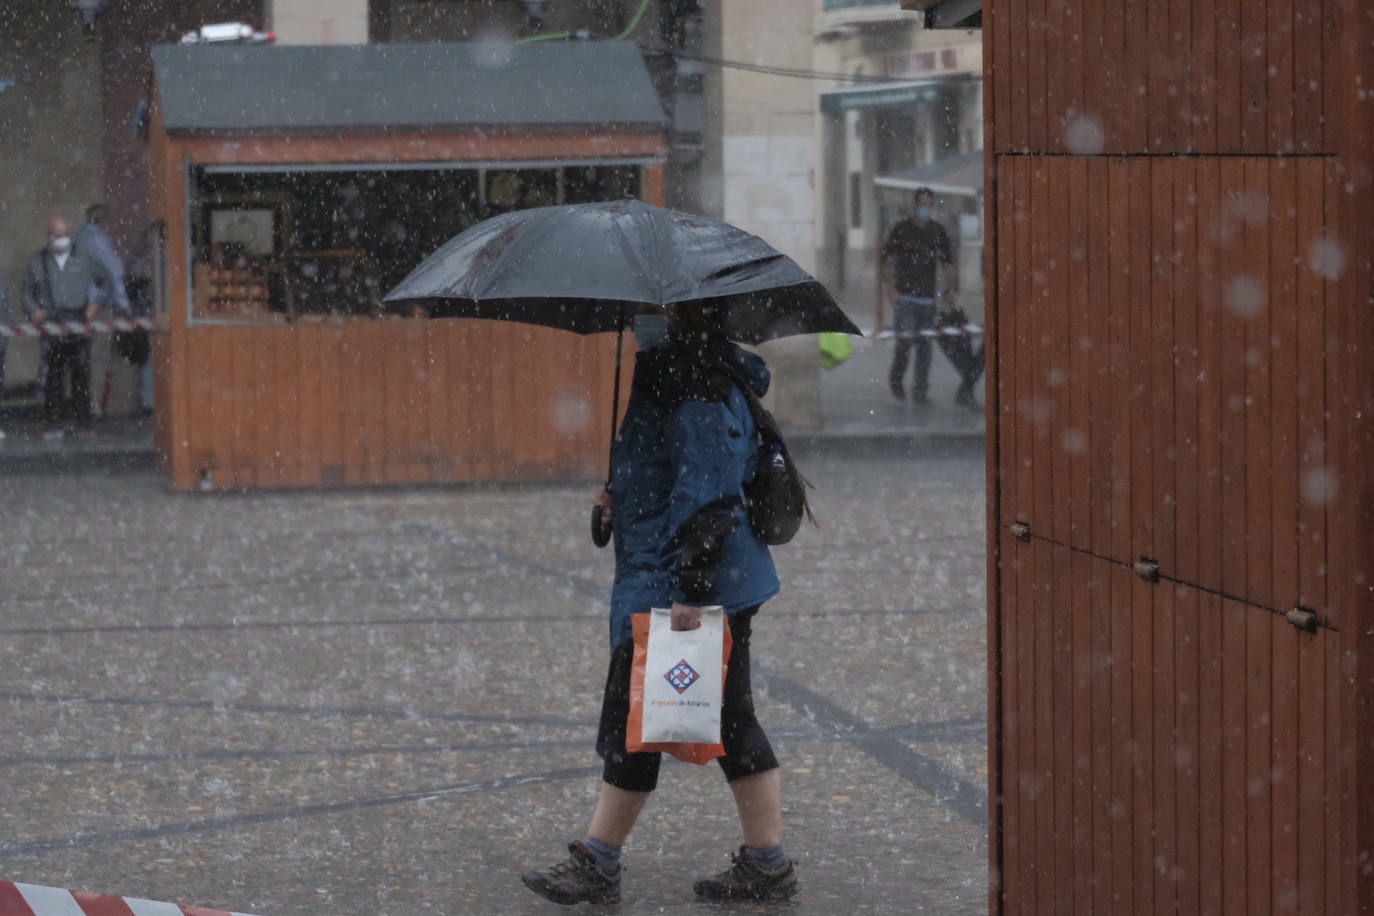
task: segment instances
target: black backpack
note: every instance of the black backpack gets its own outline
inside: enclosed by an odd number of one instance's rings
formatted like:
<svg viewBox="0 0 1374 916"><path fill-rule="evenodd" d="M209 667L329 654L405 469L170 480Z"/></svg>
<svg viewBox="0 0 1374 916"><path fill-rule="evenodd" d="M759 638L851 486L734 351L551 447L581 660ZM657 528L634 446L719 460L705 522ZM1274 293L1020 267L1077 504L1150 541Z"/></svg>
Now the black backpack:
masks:
<svg viewBox="0 0 1374 916"><path fill-rule="evenodd" d="M805 491L812 486L800 472L792 459L775 419L763 405L746 380L730 367L722 365L722 370L738 385L745 397L756 426L759 442L756 474L744 487L747 511L753 531L766 545L777 546L790 542L799 530L803 517L818 526L809 506Z"/></svg>

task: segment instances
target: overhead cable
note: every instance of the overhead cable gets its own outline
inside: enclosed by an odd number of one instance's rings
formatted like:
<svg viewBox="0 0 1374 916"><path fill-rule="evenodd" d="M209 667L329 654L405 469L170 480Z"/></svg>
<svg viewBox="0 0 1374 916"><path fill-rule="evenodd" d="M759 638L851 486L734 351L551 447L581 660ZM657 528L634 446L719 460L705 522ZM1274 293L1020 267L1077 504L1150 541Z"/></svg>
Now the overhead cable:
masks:
<svg viewBox="0 0 1374 916"><path fill-rule="evenodd" d="M640 47L645 53L658 54L715 66L725 69L734 69L768 74L785 77L863 83L891 83L895 79L889 76L837 73L753 63L716 57L678 49L641 43Z"/></svg>

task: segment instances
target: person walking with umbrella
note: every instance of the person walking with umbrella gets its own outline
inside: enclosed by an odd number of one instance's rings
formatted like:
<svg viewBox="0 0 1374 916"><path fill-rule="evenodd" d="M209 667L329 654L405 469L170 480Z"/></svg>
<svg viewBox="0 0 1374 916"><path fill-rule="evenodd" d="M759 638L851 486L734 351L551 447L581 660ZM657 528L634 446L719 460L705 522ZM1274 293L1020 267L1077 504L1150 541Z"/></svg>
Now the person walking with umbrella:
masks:
<svg viewBox="0 0 1374 916"><path fill-rule="evenodd" d="M725 682L721 728L725 756L717 759L734 796L744 840L731 869L695 883L696 895L710 899L785 900L799 890L794 866L785 856L782 831L780 770L769 742L754 713L749 674L751 626L760 606L780 589L770 552L750 528L742 497L744 483L754 475L757 450L754 425L744 394L732 377L742 378L759 397L768 391L769 373L762 359L723 339L707 315L672 308L667 315L636 315L633 327L639 347L625 420L613 454L612 487L597 500L608 513L614 533L616 572L611 602L611 654L596 745L603 762L603 784L585 837L571 844L569 858L551 867L524 872L523 881L536 894L559 903L614 902L620 898L620 852L656 785L661 754L625 750L633 647L630 615L670 606L674 630L694 629L704 606L723 605L733 641Z"/></svg>
<svg viewBox="0 0 1374 916"><path fill-rule="evenodd" d="M603 780L586 835L570 844L568 859L521 874L530 890L558 904L618 902L621 891L620 853L657 783L661 755L627 750L634 616L670 606L673 629L695 629L704 607L723 606L733 642L722 692L720 764L737 805L744 841L730 869L694 883L696 895L713 900L784 900L800 887L783 845L780 774L776 757L754 713L749 670L752 623L761 605L780 590L771 555L751 524L743 493L758 469L760 440L750 402L768 390L770 375L763 360L737 346L805 332L860 333L825 289L791 260L756 237L733 226L631 200L548 207L504 214L474 226L441 247L386 296L387 303L422 306L433 316L522 321L588 334L632 328L639 347L623 426L617 435L612 409L610 470L593 517L593 537L614 539L616 568L610 603L611 651L595 748L603 761ZM614 404L619 404L619 343Z"/></svg>

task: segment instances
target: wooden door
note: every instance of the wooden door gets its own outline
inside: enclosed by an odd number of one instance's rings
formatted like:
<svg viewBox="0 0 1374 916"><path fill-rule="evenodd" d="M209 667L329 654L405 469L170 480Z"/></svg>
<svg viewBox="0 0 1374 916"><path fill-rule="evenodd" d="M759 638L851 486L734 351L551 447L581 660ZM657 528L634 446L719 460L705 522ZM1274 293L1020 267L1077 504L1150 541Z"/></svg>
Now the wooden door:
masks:
<svg viewBox="0 0 1374 916"><path fill-rule="evenodd" d="M1369 467L1374 390L1370 291L1371 114L1361 86L1374 86L1374 18L1353 0L1222 0L1215 4L1074 0L984 0L989 197L990 428L991 682L994 911L1025 913L1374 913L1374 879L1367 864L1374 828L1374 623L1367 552L1374 534Z"/></svg>

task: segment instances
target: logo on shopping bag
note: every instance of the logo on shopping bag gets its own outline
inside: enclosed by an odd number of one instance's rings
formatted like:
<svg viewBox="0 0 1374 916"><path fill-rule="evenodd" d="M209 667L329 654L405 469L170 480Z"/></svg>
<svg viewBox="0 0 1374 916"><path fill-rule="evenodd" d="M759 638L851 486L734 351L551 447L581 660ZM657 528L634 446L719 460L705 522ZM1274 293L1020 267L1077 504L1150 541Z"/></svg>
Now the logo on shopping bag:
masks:
<svg viewBox="0 0 1374 916"><path fill-rule="evenodd" d="M684 693L694 683L701 677L684 658L667 671L664 676L665 680L680 694Z"/></svg>

